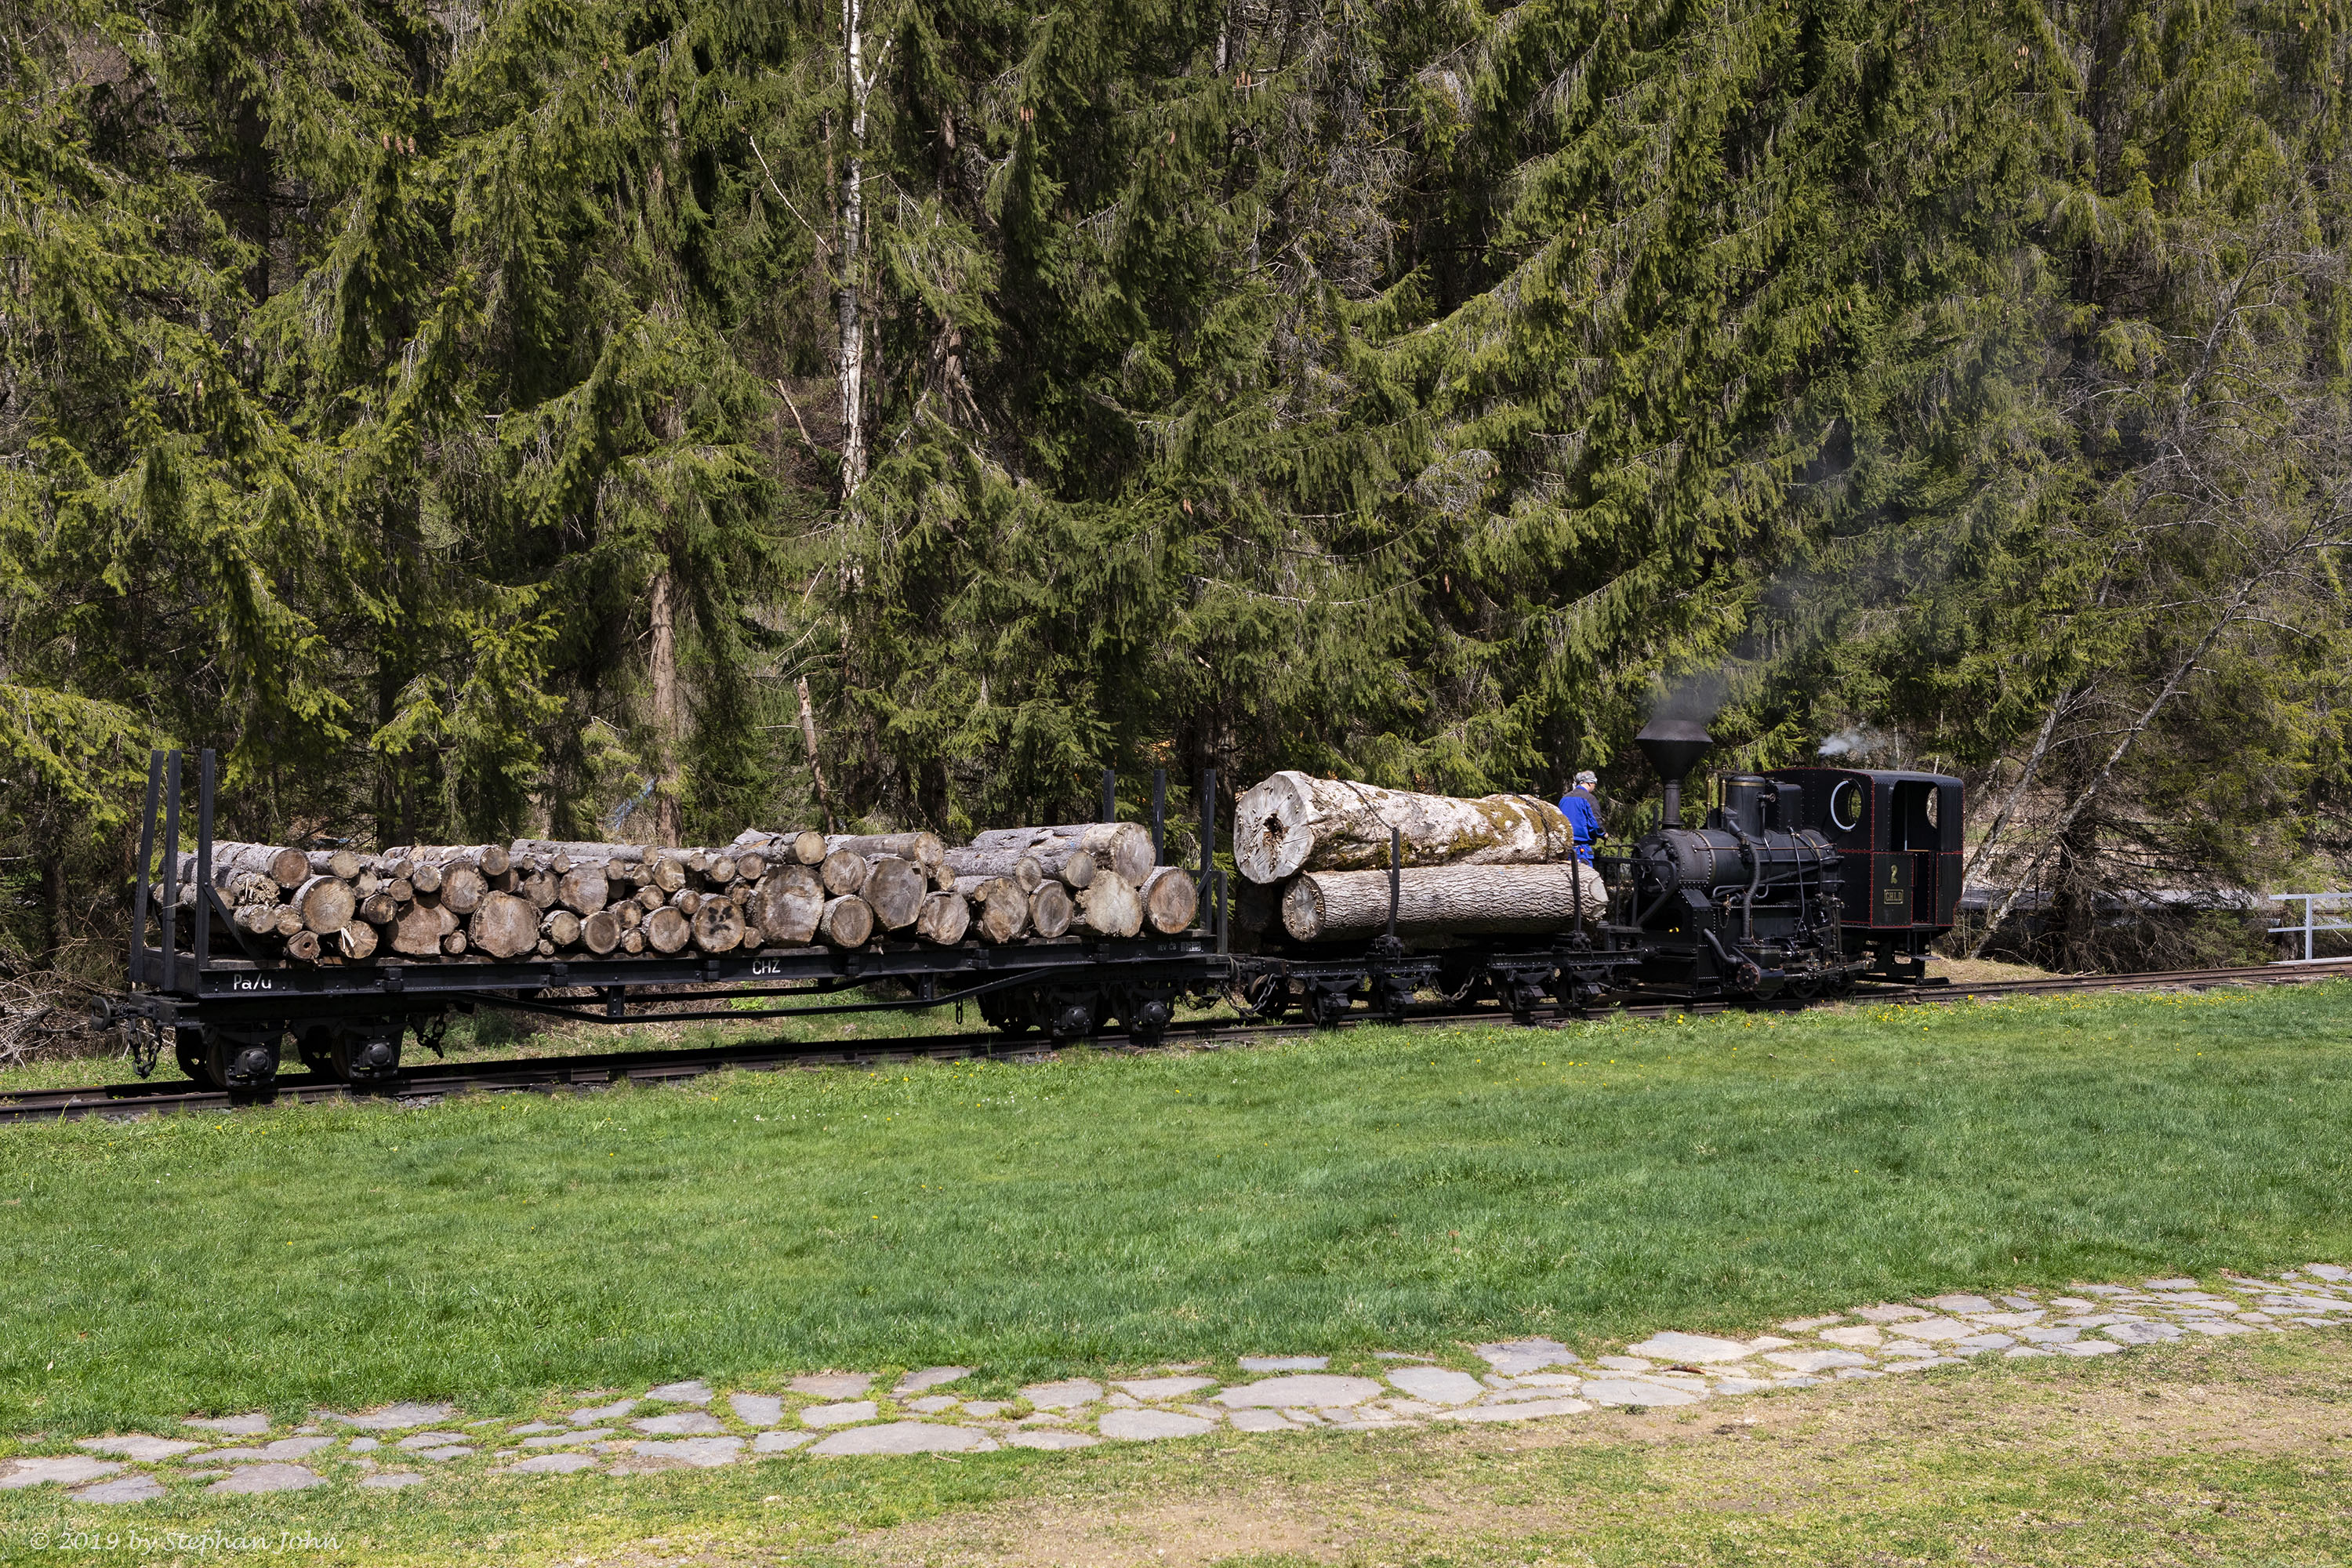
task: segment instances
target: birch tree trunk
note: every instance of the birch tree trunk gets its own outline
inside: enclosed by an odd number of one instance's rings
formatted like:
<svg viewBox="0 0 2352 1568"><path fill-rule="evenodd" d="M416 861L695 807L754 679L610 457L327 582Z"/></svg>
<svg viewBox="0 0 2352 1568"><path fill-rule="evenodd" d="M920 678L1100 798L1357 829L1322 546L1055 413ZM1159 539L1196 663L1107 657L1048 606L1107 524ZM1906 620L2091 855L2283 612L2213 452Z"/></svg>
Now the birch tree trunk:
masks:
<svg viewBox="0 0 2352 1568"><path fill-rule="evenodd" d="M654 806L656 838L660 845L675 847L680 842L681 822L678 792L678 686L675 631L674 583L667 560L652 579L649 600L649 658L656 742Z"/></svg>

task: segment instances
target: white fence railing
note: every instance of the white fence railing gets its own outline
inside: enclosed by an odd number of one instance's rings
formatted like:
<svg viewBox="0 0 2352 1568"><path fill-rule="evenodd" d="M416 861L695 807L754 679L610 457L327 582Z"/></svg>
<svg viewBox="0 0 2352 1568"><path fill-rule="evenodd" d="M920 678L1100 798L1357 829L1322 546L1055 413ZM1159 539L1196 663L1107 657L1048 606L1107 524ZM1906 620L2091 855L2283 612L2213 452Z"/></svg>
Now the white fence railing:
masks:
<svg viewBox="0 0 2352 1568"><path fill-rule="evenodd" d="M2315 934L2325 932L2352 931L2352 921L2337 921L2321 923L2316 917L2323 910L2340 913L2352 904L2352 892L2326 892L2284 893L2272 895L2281 905L2299 900L2304 904L2302 923L2269 928L2272 934L2301 934L2304 952L2301 958L2273 961L2277 963L2302 963L2332 961L2315 958L2314 939Z"/></svg>

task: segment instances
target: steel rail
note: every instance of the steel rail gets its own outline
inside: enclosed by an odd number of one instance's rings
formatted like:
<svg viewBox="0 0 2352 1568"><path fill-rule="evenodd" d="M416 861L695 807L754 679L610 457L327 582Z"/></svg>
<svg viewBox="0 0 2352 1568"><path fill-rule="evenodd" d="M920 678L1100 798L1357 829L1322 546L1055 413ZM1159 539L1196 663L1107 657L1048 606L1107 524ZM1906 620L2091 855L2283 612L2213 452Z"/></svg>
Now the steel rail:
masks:
<svg viewBox="0 0 2352 1568"><path fill-rule="evenodd" d="M316 1074L281 1077L265 1098L153 1081L0 1094L0 1122L130 1117L174 1111L226 1111L257 1104L376 1100L416 1105L471 1092L583 1092L619 1085L679 1082L721 1069L759 1070L961 1058L1044 1061L1071 1044L1114 1051L1152 1048L1119 1033L1073 1042L973 1030L946 1035L887 1037L866 1041L766 1042L415 1066L382 1084L354 1085ZM1954 984L1872 984L1849 994L1844 1002L1903 1004L2134 989L2287 984L2352 976L2352 959L2323 963L2067 976ZM1589 1014L1553 1012L1535 1020L1538 1026L1559 1027L1592 1018L1709 1016L1729 1011L1798 1012L1821 1004L1777 999L1753 1003L1727 1000L1637 1002ZM1240 1046L1263 1038L1313 1035L1319 1026L1307 1022L1206 1019L1171 1023L1154 1045ZM1465 1011L1409 1014L1400 1023L1428 1028L1517 1021L1508 1010L1485 1007ZM1368 1014L1349 1019L1341 1027L1377 1026L1390 1021Z"/></svg>

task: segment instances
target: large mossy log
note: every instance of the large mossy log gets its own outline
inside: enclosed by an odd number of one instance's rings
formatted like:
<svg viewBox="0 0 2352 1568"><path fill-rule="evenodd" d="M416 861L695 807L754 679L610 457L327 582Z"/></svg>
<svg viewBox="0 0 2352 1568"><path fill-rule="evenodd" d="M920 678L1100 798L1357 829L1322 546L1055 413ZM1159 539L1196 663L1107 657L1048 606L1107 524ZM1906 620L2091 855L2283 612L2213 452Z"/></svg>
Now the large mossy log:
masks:
<svg viewBox="0 0 2352 1568"><path fill-rule="evenodd" d="M1574 929L1580 915L1588 923L1604 917L1607 889L1591 866L1569 861L1541 866L1461 866L1404 868L1398 876L1397 931L1401 938L1420 940L1451 936L1562 933ZM1356 940L1381 934L1385 930L1390 906L1390 875L1384 871L1303 872L1282 894L1282 925L1295 940L1307 942Z"/></svg>
<svg viewBox="0 0 2352 1568"><path fill-rule="evenodd" d="M1301 871L1383 869L1389 865L1391 829L1401 837L1403 866L1519 865L1563 861L1573 854L1573 833L1556 804L1532 796L1498 795L1471 799L1394 791L1347 781L1320 780L1298 772L1280 772L1252 787L1236 803L1234 836L1234 864L1244 879L1264 884L1277 882Z"/></svg>

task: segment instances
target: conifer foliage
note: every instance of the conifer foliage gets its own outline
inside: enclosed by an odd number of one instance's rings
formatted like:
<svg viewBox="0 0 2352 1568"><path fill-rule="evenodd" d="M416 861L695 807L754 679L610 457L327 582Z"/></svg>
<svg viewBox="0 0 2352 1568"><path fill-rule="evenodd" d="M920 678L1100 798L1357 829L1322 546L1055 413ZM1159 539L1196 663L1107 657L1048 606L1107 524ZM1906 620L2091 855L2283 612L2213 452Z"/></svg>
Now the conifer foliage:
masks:
<svg viewBox="0 0 2352 1568"><path fill-rule="evenodd" d="M1392 0L1138 0L1043 9L985 0L39 0L0 21L0 968L104 968L150 745L217 746L226 827L257 839L711 838L757 821L966 828L1083 815L1104 766L1234 784L1289 765L1431 790L1548 789L1592 764L1632 829L1647 783L1625 740L1661 700L1695 704L1742 763L1801 761L1832 731L1882 761L1934 762L1977 783L1971 872L2078 962L2104 952L2099 899L2118 890L2327 874L2345 845L2346 331L2342 17L2334 3L1542 0L1496 9Z"/></svg>

